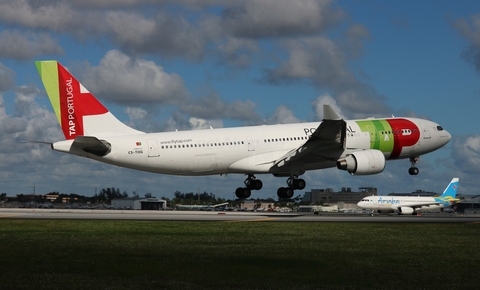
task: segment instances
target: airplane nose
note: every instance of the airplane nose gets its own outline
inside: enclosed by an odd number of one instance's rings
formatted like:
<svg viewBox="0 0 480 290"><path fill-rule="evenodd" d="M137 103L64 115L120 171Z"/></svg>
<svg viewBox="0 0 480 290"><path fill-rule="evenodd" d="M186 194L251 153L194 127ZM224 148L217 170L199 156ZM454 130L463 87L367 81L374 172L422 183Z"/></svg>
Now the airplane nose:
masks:
<svg viewBox="0 0 480 290"><path fill-rule="evenodd" d="M445 143L443 145L447 144L451 139L452 137L450 133L448 131L444 130L441 133L441 138L444 142Z"/></svg>

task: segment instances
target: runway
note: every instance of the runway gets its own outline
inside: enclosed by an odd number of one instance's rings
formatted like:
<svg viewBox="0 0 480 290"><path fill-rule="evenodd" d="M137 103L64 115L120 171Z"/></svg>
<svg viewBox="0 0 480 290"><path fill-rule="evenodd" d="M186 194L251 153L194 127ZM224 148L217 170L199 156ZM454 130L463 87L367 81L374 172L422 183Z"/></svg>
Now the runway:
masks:
<svg viewBox="0 0 480 290"><path fill-rule="evenodd" d="M129 210L101 210L57 209L32 209L0 208L0 219L67 219L90 220L141 220L164 221L184 221L215 222L359 222L414 223L480 223L480 216L466 216L458 214L424 214L421 216L376 215L372 216L367 215L326 213L317 215L312 214L294 213L256 212L214 211L151 211Z"/></svg>

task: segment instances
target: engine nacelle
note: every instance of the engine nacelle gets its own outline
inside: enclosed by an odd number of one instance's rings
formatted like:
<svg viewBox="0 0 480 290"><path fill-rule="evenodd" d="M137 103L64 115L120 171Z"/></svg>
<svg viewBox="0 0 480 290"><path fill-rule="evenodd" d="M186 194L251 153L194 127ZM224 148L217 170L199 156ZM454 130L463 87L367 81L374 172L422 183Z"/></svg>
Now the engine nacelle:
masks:
<svg viewBox="0 0 480 290"><path fill-rule="evenodd" d="M348 171L352 175L367 175L380 173L384 170L386 161L383 153L379 150L364 150L355 152L349 155L344 158L337 161L337 168L339 169Z"/></svg>
<svg viewBox="0 0 480 290"><path fill-rule="evenodd" d="M401 214L412 214L414 212L413 208L409 207L402 207L398 208L398 213Z"/></svg>

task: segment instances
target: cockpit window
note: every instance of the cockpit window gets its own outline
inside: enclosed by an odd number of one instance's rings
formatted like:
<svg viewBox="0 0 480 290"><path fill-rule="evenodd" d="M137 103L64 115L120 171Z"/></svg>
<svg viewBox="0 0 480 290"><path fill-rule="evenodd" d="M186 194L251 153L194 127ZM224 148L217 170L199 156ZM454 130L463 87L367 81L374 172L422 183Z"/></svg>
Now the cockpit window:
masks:
<svg viewBox="0 0 480 290"><path fill-rule="evenodd" d="M437 126L437 131L442 131L445 130L441 127L443 126Z"/></svg>

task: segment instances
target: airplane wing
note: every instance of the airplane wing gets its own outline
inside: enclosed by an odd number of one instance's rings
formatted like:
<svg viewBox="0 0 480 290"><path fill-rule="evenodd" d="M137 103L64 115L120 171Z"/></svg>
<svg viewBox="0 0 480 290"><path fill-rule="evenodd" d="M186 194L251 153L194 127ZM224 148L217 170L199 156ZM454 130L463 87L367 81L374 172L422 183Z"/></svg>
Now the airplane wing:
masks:
<svg viewBox="0 0 480 290"><path fill-rule="evenodd" d="M306 142L299 147L288 152L280 158L275 161L273 168L280 168L288 165L292 163L303 159L305 163L309 163L325 161L332 161L336 162L344 151L346 132L346 122L342 119L340 119L330 106L324 104L324 119L316 130Z"/></svg>

